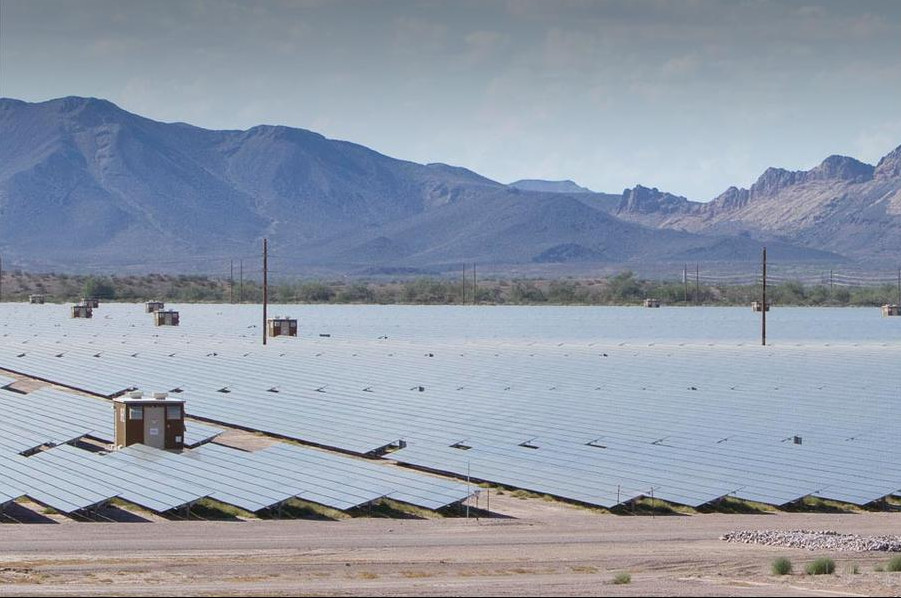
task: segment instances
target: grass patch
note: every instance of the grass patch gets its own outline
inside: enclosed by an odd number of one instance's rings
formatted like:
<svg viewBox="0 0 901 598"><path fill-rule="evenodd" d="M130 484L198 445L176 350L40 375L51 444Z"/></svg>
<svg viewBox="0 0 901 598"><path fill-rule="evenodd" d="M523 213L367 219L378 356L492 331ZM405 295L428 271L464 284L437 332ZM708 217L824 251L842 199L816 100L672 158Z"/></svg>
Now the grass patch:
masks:
<svg viewBox="0 0 901 598"><path fill-rule="evenodd" d="M625 515L687 515L697 513L693 508L668 502L660 499L652 499L649 497L643 497L616 506L609 510L614 514Z"/></svg>
<svg viewBox="0 0 901 598"><path fill-rule="evenodd" d="M786 505L783 510L789 512L807 512L830 513L859 513L864 511L861 507L848 503L820 498L811 496L808 496L790 505Z"/></svg>
<svg viewBox="0 0 901 598"><path fill-rule="evenodd" d="M367 571L363 571L358 574L358 578L370 580L379 578L379 575L373 572Z"/></svg>
<svg viewBox="0 0 901 598"><path fill-rule="evenodd" d="M822 575L833 574L835 570L835 563L831 558L825 557L815 559L806 566L806 573L809 575Z"/></svg>
<svg viewBox="0 0 901 598"><path fill-rule="evenodd" d="M896 555L889 560L884 569L889 572L901 572L901 555Z"/></svg>
<svg viewBox="0 0 901 598"><path fill-rule="evenodd" d="M596 567L588 565L580 565L576 566L571 566L570 569L575 573L595 574L599 571Z"/></svg>
<svg viewBox="0 0 901 598"><path fill-rule="evenodd" d="M847 569L847 573L854 575L860 574L860 570L858 564L854 563L854 564L849 565Z"/></svg>
<svg viewBox="0 0 901 598"><path fill-rule="evenodd" d="M772 574L780 576L785 575L791 575L793 568L790 560L784 557L781 557L774 560L771 567Z"/></svg>
<svg viewBox="0 0 901 598"><path fill-rule="evenodd" d="M256 519L256 515L250 512L235 506L226 504L209 498L203 498L192 505L190 511L190 517L198 519L217 520Z"/></svg>
<svg viewBox="0 0 901 598"><path fill-rule="evenodd" d="M365 517L399 519L431 519L442 518L443 515L438 512L384 498L369 504L351 510L347 513L352 517Z"/></svg>
<svg viewBox="0 0 901 598"><path fill-rule="evenodd" d="M626 572L620 572L615 575L612 580L612 583L616 585L623 585L630 584L632 580L630 573Z"/></svg>
<svg viewBox="0 0 901 598"><path fill-rule="evenodd" d="M770 505L753 501L745 500L734 497L726 497L698 508L698 512L703 513L744 514L769 514L774 513L778 510Z"/></svg>
<svg viewBox="0 0 901 598"><path fill-rule="evenodd" d="M260 517L267 519L305 519L310 520L333 521L351 518L350 515L339 510L315 503L296 498L292 498L282 504L281 510L276 509L265 513Z"/></svg>
<svg viewBox="0 0 901 598"><path fill-rule="evenodd" d="M47 507L42 508L41 513L45 515L55 515L60 513L55 509L51 507L47 506Z"/></svg>
<svg viewBox="0 0 901 598"><path fill-rule="evenodd" d="M401 571L401 575L406 578L412 579L433 577L435 574L429 572L423 571L418 571L404 570L406 571Z"/></svg>

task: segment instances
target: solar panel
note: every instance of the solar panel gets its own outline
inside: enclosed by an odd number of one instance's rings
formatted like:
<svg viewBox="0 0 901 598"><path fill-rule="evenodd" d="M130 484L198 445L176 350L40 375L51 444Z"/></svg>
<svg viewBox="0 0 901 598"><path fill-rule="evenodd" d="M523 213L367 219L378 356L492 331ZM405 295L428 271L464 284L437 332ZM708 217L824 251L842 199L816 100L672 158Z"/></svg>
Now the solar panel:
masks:
<svg viewBox="0 0 901 598"><path fill-rule="evenodd" d="M39 461L16 455L11 456L0 456L0 479L20 490L22 494L67 515L90 508L106 502L118 494L115 489L95 480L87 481L71 472L67 467L62 467L56 464Z"/></svg>
<svg viewBox="0 0 901 598"><path fill-rule="evenodd" d="M83 485L91 486L98 483L114 489L120 498L155 512L161 513L189 506L207 495L208 491L185 480L176 481L168 476L133 463L112 459L69 446L62 446L38 454L29 458L30 463L46 462L69 472L71 479L77 479Z"/></svg>
<svg viewBox="0 0 901 598"><path fill-rule="evenodd" d="M185 317L179 330L156 330L136 312L143 306L114 305L90 326L63 318L56 322L30 319L28 306L14 307L0 322L0 366L107 395L134 386L149 391L182 389L188 414L360 454L379 452L390 446L407 446L385 457L463 477L467 467L483 479L604 505L647 494L692 506L727 495L782 505L810 494L863 504L899 490L901 472L887 456L898 444L899 324L864 309L781 309L771 314L774 346L756 347L755 322L746 308L673 309L662 312L632 308L489 308L298 306L292 310L301 314L301 338L258 346L257 315L251 306L179 306ZM336 493L346 479L362 479L363 471L321 476L321 499L344 505L380 492L398 496L387 479L354 497ZM278 470L282 456L263 451L240 467ZM309 481L297 465L296 482ZM407 497L431 504L429 495ZM849 411L848 397L861 397ZM331 333L322 339L313 330Z"/></svg>

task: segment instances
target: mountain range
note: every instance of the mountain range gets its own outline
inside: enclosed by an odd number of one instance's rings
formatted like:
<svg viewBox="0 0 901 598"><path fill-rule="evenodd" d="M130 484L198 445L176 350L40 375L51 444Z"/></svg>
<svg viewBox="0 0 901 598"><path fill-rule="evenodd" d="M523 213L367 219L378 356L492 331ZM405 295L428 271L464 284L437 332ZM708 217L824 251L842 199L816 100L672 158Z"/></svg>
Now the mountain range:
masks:
<svg viewBox="0 0 901 598"><path fill-rule="evenodd" d="M579 269L691 261L730 263L756 261L764 242L774 259L795 263L819 264L901 259L901 147L886 156L874 167L848 157L832 156L808 172L769 168L750 189L731 188L707 204L638 185L619 194L595 193L570 181L523 180L506 186L464 168L439 163L421 164L395 159L354 143L332 140L310 131L280 126L258 126L247 130L212 131L181 123L160 123L128 112L103 99L69 97L38 103L0 98L0 251L5 261L28 269L184 272L221 271L230 258L257 258L261 239L268 237L275 269L284 274L323 274L438 273L457 270L462 262L476 262L496 271L552 273L563 266Z"/></svg>

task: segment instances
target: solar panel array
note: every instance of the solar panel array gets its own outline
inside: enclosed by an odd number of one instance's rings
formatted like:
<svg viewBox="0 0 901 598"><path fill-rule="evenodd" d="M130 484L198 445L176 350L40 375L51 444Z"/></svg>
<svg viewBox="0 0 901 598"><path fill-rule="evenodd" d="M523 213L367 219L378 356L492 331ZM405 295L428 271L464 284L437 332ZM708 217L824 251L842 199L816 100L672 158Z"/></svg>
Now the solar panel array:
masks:
<svg viewBox="0 0 901 598"><path fill-rule="evenodd" d="M64 513L73 513L117 497L159 513L190 506L205 496L253 512L274 508L295 497L342 510L348 510L385 497L432 509L437 509L465 499L468 491L463 485L371 462L300 447L276 446L252 453L208 443L195 450L177 454L141 445L133 445L109 454L97 454L69 446L60 446L29 457L13 456L0 459L0 474L11 481L6 496L14 497L27 495Z"/></svg>
<svg viewBox="0 0 901 598"><path fill-rule="evenodd" d="M898 449L901 326L868 310L774 310L770 316L773 347L756 346L756 317L747 309L735 309L521 308L299 308L304 339L272 339L268 347L259 346L254 314L244 306L185 306L183 330L152 330L137 313L141 306L106 306L105 322L88 323L63 319L26 329L18 326L24 314L1 323L0 367L110 396L129 387L180 392L190 415L363 454L399 445L387 458L418 467L487 480L608 507L646 494L694 507L727 495L781 505L811 494L863 505L901 490L901 472L889 456ZM45 306L16 306L34 318ZM743 327L749 338L736 343L736 331ZM638 330L628 342L629 323ZM827 331L836 342L822 342Z"/></svg>

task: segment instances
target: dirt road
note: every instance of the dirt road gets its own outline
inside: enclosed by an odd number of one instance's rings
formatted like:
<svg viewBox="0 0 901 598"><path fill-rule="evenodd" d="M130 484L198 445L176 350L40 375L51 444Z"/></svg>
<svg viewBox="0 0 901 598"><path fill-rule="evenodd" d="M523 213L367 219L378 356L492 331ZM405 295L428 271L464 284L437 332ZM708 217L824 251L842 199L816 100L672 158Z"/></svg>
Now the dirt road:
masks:
<svg viewBox="0 0 901 598"><path fill-rule="evenodd" d="M564 505L502 496L492 500L492 506L509 518L486 519L394 520L385 519L201 522L10 524L0 526L0 595L479 595L898 595L901 591L901 574L876 572L874 568L888 560L888 554L834 553L837 575L812 577L801 574L805 562L822 555L801 550L730 544L718 539L725 532L738 529L825 529L864 534L901 533L901 514L797 514L636 517L604 515ZM786 555L795 565L796 575L778 578L769 574L772 559ZM612 585L613 576L621 571L631 574L631 584ZM851 564L858 564L859 574L849 573Z"/></svg>

